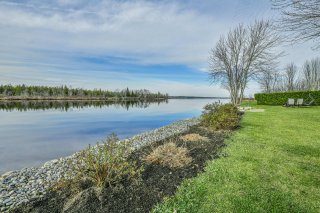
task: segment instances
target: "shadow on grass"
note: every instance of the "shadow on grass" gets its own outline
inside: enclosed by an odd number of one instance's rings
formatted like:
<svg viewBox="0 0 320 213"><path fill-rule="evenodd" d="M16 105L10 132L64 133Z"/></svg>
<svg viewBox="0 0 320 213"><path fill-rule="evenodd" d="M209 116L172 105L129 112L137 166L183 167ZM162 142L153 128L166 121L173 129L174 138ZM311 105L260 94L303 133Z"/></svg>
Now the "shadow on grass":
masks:
<svg viewBox="0 0 320 213"><path fill-rule="evenodd" d="M314 147L309 145L295 145L287 144L282 146L282 150L286 152L291 155L295 155L301 157L307 156L314 157L319 157L319 148Z"/></svg>

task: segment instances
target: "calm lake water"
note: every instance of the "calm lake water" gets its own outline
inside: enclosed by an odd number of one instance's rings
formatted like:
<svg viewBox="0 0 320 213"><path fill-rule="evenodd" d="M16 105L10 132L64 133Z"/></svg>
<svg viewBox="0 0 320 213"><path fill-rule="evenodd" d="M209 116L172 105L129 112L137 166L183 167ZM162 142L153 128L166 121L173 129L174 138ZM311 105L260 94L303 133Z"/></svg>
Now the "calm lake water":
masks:
<svg viewBox="0 0 320 213"><path fill-rule="evenodd" d="M0 102L0 174L8 171L20 169L25 167L38 166L49 160L73 154L75 152L85 148L89 144L93 144L104 139L110 133L114 132L122 139L156 128L166 125L178 120L199 116L205 104L218 101L218 99L171 99L166 102L154 103L126 103L118 104L107 102L17 102ZM221 100L221 102L226 102L229 100Z"/></svg>

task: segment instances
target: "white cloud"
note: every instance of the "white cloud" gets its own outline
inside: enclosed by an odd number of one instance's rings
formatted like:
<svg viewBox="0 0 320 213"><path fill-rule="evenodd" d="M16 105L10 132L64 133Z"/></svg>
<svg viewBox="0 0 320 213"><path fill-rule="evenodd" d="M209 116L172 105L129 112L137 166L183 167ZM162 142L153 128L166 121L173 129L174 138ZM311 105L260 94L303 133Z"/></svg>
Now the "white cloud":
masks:
<svg viewBox="0 0 320 213"><path fill-rule="evenodd" d="M196 64L205 63L208 51L221 31L225 28L225 23L220 23L211 16L205 14L201 14L196 11L186 9L175 3L166 3L139 1L132 1L119 3L115 1L102 1L97 5L86 8L91 14L76 10L65 12L47 9L37 9L36 7L31 10L22 6L16 7L10 5L0 4L0 26L4 27L5 31L0 34L3 38L5 32L15 36L5 38L6 42L15 43L20 40L19 45L20 49L25 48L42 48L75 51L84 51L90 53L105 53L121 55L124 54L130 54L139 56L142 63L175 63Z"/></svg>
<svg viewBox="0 0 320 213"><path fill-rule="evenodd" d="M76 85L82 86L80 82L87 80L75 71L84 64L79 65L65 56L72 55L116 56L133 58L132 63L147 64L183 64L199 70L201 75L207 70L207 63L208 53L220 36L241 21L251 20L255 17L272 17L273 13L267 5L271 3L267 0L259 3L254 0L248 0L246 4L239 0L215 1L204 0L203 3L190 1L132 1L98 0L87 1L81 0L68 0L42 1L30 0L23 4L16 1L0 1L0 44L1 48L0 57L0 83L9 82L23 82L23 77L26 83L40 81L44 78L43 82L55 84L57 79L65 80L64 75L73 76ZM308 45L300 45L293 47L284 47L290 54L282 59L282 65L292 61L302 64L305 59L315 56L317 52L311 51ZM211 86L189 85L175 81L167 84L171 87L169 93L176 93L182 95L183 91L189 91L193 94L200 94L200 90L205 95L211 94ZM118 79L113 79L113 83L108 81L99 82L99 77L89 78L94 86L109 84L118 85L143 85L148 81L160 86L159 79L148 77L147 81L135 83ZM223 90L215 88L212 93L223 94ZM37 72L37 75L25 76L29 72ZM92 76L92 72L88 71L87 75ZM4 76L1 73L11 71ZM179 90L178 85L185 89ZM202 85L209 85L207 81ZM65 79L72 80L71 77Z"/></svg>
<svg viewBox="0 0 320 213"><path fill-rule="evenodd" d="M63 5L76 5L83 2L83 0L58 0L58 4Z"/></svg>

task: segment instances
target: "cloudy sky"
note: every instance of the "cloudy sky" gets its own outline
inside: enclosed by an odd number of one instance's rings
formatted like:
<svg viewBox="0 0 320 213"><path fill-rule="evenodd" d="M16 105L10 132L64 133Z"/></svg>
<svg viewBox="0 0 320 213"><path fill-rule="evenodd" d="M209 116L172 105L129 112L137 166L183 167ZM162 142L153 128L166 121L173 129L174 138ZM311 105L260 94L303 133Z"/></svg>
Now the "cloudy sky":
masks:
<svg viewBox="0 0 320 213"><path fill-rule="evenodd" d="M274 19L279 15L272 9L269 0L175 0L143 0L139 1L131 0L31 0L0 0L0 84L64 85L87 88L120 89L127 87L134 89L145 88L154 91L167 92L172 95L227 96L227 92L219 87L210 85L206 71L208 67L207 61L208 53L220 36L239 23L250 24L256 19ZM293 45L287 44L279 49L286 51L286 55L281 59L281 67L292 61L300 67L305 60L320 54L310 49L312 43ZM247 90L248 95L258 91L260 86L252 82Z"/></svg>

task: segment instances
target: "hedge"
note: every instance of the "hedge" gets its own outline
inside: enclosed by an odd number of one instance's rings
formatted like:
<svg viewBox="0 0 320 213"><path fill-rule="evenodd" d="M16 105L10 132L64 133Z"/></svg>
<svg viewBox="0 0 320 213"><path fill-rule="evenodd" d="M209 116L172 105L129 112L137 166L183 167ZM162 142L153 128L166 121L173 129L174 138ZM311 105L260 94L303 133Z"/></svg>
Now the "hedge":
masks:
<svg viewBox="0 0 320 213"><path fill-rule="evenodd" d="M311 101L310 94L315 100L313 104L314 105L320 105L320 91L299 91L295 92L287 92L267 93L261 93L255 94L255 101L256 99L258 105L283 105L287 102L289 98L298 99L302 98L307 103Z"/></svg>

